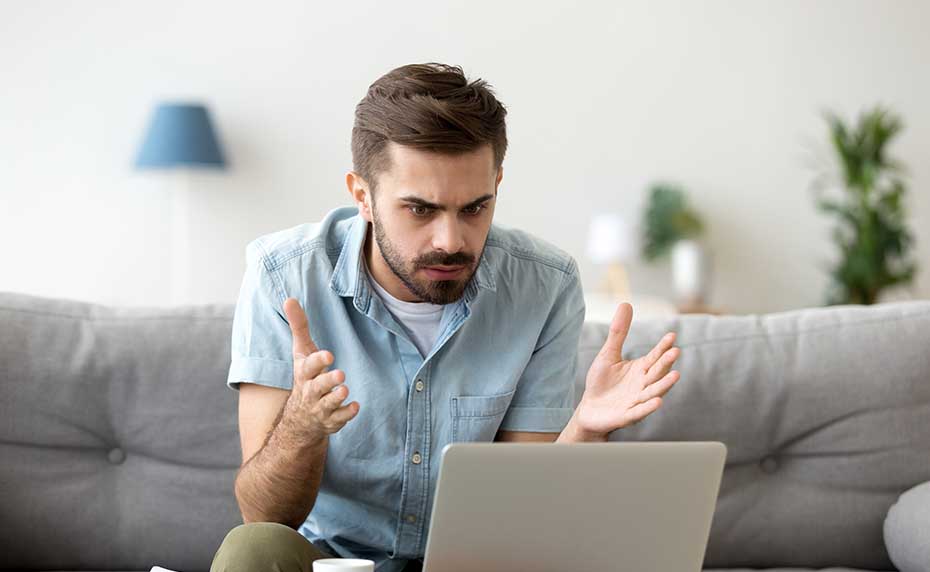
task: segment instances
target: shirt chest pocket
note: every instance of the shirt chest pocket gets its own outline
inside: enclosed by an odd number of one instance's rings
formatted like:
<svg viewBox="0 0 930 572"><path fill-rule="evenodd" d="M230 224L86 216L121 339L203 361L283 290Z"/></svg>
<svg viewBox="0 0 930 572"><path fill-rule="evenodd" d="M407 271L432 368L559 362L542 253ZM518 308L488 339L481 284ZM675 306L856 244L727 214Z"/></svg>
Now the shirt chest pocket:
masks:
<svg viewBox="0 0 930 572"><path fill-rule="evenodd" d="M452 425L452 442L492 442L512 400L515 390L506 393L486 396L452 396L451 401Z"/></svg>

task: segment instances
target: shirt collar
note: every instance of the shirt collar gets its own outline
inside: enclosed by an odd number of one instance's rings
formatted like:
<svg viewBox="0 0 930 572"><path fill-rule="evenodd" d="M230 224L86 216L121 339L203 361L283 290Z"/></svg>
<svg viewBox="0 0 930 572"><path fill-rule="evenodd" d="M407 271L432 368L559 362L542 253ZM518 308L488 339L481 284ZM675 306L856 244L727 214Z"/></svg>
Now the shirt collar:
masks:
<svg viewBox="0 0 930 572"><path fill-rule="evenodd" d="M348 231L334 269L330 284L331 289L337 294L344 297L354 297L358 308L367 308L371 295L370 289L363 265L364 247L365 241L370 224L360 215L356 215L355 220ZM496 291L496 282L485 250L479 263L478 268L473 279L466 288L464 296L468 302L478 295L478 288L483 288L492 292Z"/></svg>

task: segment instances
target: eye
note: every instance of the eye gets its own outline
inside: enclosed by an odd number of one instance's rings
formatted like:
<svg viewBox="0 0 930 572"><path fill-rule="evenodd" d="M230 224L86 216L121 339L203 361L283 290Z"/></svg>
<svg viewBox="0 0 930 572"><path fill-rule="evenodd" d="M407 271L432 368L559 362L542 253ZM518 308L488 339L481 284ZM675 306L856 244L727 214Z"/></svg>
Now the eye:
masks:
<svg viewBox="0 0 930 572"><path fill-rule="evenodd" d="M476 215L480 214L482 210L486 209L486 204L483 203L478 205L473 206L463 209L463 212L469 215Z"/></svg>
<svg viewBox="0 0 930 572"><path fill-rule="evenodd" d="M420 205L413 205L409 207L409 208L412 213L416 216L420 217L425 216L431 213L432 209L428 207Z"/></svg>

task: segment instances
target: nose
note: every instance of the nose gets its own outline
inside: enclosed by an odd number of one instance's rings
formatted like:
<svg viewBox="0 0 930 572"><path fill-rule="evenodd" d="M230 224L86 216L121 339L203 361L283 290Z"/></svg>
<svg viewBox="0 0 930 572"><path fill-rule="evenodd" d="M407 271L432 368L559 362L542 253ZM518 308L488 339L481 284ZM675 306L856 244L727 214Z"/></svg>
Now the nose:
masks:
<svg viewBox="0 0 930 572"><path fill-rule="evenodd" d="M456 253L464 249L465 245L464 229L455 216L446 216L437 218L433 232L433 239L432 243L433 249L443 251L450 254Z"/></svg>

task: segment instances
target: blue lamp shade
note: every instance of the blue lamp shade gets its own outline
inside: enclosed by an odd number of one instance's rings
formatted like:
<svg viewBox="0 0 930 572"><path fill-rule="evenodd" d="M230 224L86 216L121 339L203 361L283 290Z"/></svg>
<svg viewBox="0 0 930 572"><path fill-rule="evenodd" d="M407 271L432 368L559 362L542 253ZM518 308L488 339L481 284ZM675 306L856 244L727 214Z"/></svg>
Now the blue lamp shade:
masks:
<svg viewBox="0 0 930 572"><path fill-rule="evenodd" d="M227 165L211 121L209 113L205 106L196 104L163 103L157 106L135 163L136 168L208 167L223 168Z"/></svg>

